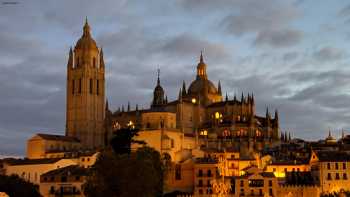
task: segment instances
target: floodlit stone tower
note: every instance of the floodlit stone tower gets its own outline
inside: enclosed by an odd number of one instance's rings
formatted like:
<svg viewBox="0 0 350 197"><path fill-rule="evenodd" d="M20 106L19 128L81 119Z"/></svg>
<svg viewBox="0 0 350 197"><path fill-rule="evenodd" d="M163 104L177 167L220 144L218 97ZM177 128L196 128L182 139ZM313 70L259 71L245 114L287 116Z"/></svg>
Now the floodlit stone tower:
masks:
<svg viewBox="0 0 350 197"><path fill-rule="evenodd" d="M95 41L90 34L90 27L86 19L83 29L83 34L76 44L74 50L70 49L67 67L67 92L66 115L66 135L78 138L81 142L84 148L91 149L97 148L103 146L104 142L105 131L104 127L105 105L105 68L102 49L98 48Z"/></svg>

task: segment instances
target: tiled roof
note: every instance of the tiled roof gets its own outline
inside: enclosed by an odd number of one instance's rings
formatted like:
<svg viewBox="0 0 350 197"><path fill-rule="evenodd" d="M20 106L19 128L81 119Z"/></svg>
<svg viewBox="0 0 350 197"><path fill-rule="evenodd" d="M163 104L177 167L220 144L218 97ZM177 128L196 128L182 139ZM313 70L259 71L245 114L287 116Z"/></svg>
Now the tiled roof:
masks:
<svg viewBox="0 0 350 197"><path fill-rule="evenodd" d="M12 165L27 165L44 164L51 164L56 162L60 160L60 158L46 158L44 159L16 159L8 161L9 164Z"/></svg>
<svg viewBox="0 0 350 197"><path fill-rule="evenodd" d="M60 135L44 134L40 133L36 135L44 139L48 140L63 141L76 142L80 142L77 138L66 136Z"/></svg>
<svg viewBox="0 0 350 197"><path fill-rule="evenodd" d="M350 161L350 154L345 152L335 151L320 151L316 153L319 159L319 161L328 161L332 162L337 161Z"/></svg>
<svg viewBox="0 0 350 197"><path fill-rule="evenodd" d="M40 176L75 176L80 175L78 176L83 176L88 174L88 169L81 167L77 165L72 165L68 166L65 166L67 167L60 168L47 172Z"/></svg>

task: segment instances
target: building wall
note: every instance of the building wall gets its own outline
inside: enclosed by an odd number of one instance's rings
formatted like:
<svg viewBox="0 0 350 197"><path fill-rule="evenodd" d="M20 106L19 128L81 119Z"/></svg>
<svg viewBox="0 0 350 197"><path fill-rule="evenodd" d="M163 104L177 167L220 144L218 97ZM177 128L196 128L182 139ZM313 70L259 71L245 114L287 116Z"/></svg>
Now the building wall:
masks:
<svg viewBox="0 0 350 197"><path fill-rule="evenodd" d="M350 163L349 161L345 161L343 162L319 162L319 175L319 179L321 188L321 192L326 192L324 193L333 192L338 192L342 189L347 190L350 188ZM330 179L328 179L328 174L330 175ZM339 178L336 177L337 173L339 176ZM336 165L338 165L338 169L337 170ZM344 173L345 175L347 177L344 177Z"/></svg>
<svg viewBox="0 0 350 197"><path fill-rule="evenodd" d="M175 113L165 112L146 112L148 113L143 113L141 114L142 124L142 128L147 129L157 129L161 128L161 122L165 123L164 124L163 127L166 128L172 129L176 129L176 115Z"/></svg>
<svg viewBox="0 0 350 197"><path fill-rule="evenodd" d="M52 158L58 158L64 156L65 151L66 152L79 150L81 148L81 144L78 142L73 141L55 140L48 140L44 139L37 135L35 135L27 141L27 158L30 159Z"/></svg>
<svg viewBox="0 0 350 197"><path fill-rule="evenodd" d="M316 186L305 186L301 185L303 186L282 186L278 187L277 192L277 196L280 197L319 197L320 195L320 188Z"/></svg>
<svg viewBox="0 0 350 197"><path fill-rule="evenodd" d="M293 172L293 171L297 172L301 171L300 172L310 171L311 169L310 165L306 164L271 164L266 166L266 172L272 172L276 175L274 176L281 178L281 177L285 177L286 174L284 173L289 172Z"/></svg>
<svg viewBox="0 0 350 197"><path fill-rule="evenodd" d="M194 194L199 196L204 195L208 195L212 193L212 181L218 177L217 169L218 165L217 163L196 163L194 167Z"/></svg>
<svg viewBox="0 0 350 197"><path fill-rule="evenodd" d="M8 165L6 168L6 175L10 175L14 174L19 176L26 180L35 184L39 184L40 182L40 175L49 171L59 168L65 167L71 165L76 165L78 161L71 159L62 159L54 163L46 164L33 164L13 165Z"/></svg>
<svg viewBox="0 0 350 197"><path fill-rule="evenodd" d="M166 129L162 130L152 130L140 131L138 132L138 136L135 137L135 140L140 140L146 142L148 146L152 147L158 151L162 154L164 153L168 153L171 157L172 161L180 161L183 157L182 158L182 153L180 153L181 150L186 149L194 149L195 147L195 138L189 137L184 137L183 133L178 130L171 130ZM132 144L132 149L136 149L142 146L137 144ZM163 132L163 138L162 136L161 138L162 134Z"/></svg>
<svg viewBox="0 0 350 197"><path fill-rule="evenodd" d="M238 197L239 196L248 196L246 197L255 196L263 196L267 194L270 196L278 196L277 191L278 183L276 178L271 178L263 177L259 175L254 175L250 177L249 178L241 176L242 177L237 177L235 180L235 192L234 196ZM255 186L251 185L251 182L257 180L262 181L263 185L261 186Z"/></svg>

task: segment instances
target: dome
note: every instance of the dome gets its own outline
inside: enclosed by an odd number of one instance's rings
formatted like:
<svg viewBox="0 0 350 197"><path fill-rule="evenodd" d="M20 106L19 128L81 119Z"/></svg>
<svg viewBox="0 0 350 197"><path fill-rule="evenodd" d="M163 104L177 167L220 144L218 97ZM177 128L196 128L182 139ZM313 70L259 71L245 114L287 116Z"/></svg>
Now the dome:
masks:
<svg viewBox="0 0 350 197"><path fill-rule="evenodd" d="M98 50L97 45L94 39L93 40L90 36L86 37L88 36L82 36L77 42L77 43L75 47L76 49L80 49L84 50L87 49L94 49Z"/></svg>
<svg viewBox="0 0 350 197"><path fill-rule="evenodd" d="M78 49L82 49L84 50L89 49L93 49L98 50L97 45L95 41L91 36L90 31L90 27L86 19L83 29L83 34L81 38L77 41L75 48Z"/></svg>
<svg viewBox="0 0 350 197"><path fill-rule="evenodd" d="M205 90L204 89L205 84L207 85L208 89L208 93L213 94L217 94L218 92L217 88L214 85L210 80L205 79L201 78L197 78L196 80L192 82L190 86L189 85L188 93L193 95L201 93Z"/></svg>

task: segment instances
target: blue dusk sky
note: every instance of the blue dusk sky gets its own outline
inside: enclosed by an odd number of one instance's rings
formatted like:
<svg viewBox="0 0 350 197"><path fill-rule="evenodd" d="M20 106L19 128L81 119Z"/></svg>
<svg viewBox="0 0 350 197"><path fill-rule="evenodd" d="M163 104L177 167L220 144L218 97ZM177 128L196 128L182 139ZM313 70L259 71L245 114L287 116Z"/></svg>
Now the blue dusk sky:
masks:
<svg viewBox="0 0 350 197"><path fill-rule="evenodd" d="M103 47L107 69L106 74L107 96L112 111L130 102L133 108L137 103L145 108L149 107L156 80L156 69L161 68L161 82L170 101L175 99L184 79L188 86L195 77L195 69L201 49L208 67L208 77L216 84L220 79L223 91L231 98L235 95L254 93L258 115L264 115L267 106L272 113L277 108L279 112L281 131L291 131L292 136L312 140L324 138L330 127L335 137L339 137L342 129L350 135L350 44L350 2L338 0L330 1L298 0L120 0L16 0L17 4L0 2L0 151L0 155L25 155L26 140L36 133L64 134L65 120L65 103L66 67L69 47L74 46L81 35L85 17L87 16L95 39L99 47Z"/></svg>

